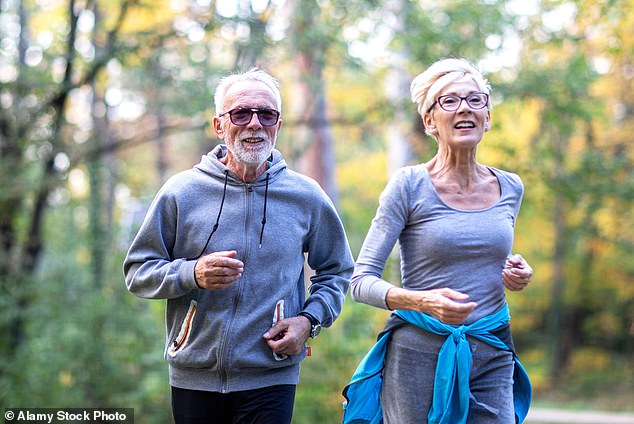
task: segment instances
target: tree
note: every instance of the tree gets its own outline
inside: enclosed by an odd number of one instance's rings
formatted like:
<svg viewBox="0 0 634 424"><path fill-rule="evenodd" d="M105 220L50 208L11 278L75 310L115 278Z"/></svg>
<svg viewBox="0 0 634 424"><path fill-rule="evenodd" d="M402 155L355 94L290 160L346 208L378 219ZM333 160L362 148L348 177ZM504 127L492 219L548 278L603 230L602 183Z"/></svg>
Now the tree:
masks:
<svg viewBox="0 0 634 424"><path fill-rule="evenodd" d="M0 278L13 303L20 306L15 313L3 321L3 333L8 335L2 345L2 351L11 358L24 340L24 313L29 307L29 293L34 287L29 278L37 267L43 244L43 228L49 197L58 187L67 169L68 149L73 147L65 133L67 107L74 89L92 83L116 50L114 42L131 2L122 3L118 19L113 27L103 36L102 56L86 62L79 54L76 45L81 37L78 27L79 18L94 6L94 1L80 6L71 0L66 9L68 34L65 45L54 46L63 49L60 54L47 55L29 36L31 11L23 1L19 3L17 14L22 29L17 35L17 40L8 34L3 34L4 40L16 42L17 50L15 66L16 78L3 91L11 106L2 108L0 119L2 161L4 194L0 199L0 214L2 218L0 230L1 250ZM52 76L46 74L47 64L56 57L62 67L59 82L55 84L48 83ZM35 161L27 155L29 149L36 149ZM30 58L36 50L42 57Z"/></svg>
<svg viewBox="0 0 634 424"><path fill-rule="evenodd" d="M556 3L541 16L559 14L557 23L542 18L540 24L528 26L523 35L528 48L520 55L522 67L504 94L532 100L538 105L540 126L532 139L530 155L531 167L541 178L547 190L543 199L528 198L528 202L538 202L540 208L551 211L552 237L550 303L545 326L549 330L552 353L550 376L556 382L580 346L588 346L607 336L626 339L628 317L615 333L613 328L590 336L589 328L600 326L605 317L605 304L611 304L617 314L631 317L632 294L621 287L631 276L631 269L627 266L620 271L606 269L605 264L632 249L631 232L619 233L608 230L616 221L628 227L626 216L618 216L607 212L612 208L632 208L632 169L625 158L632 158L632 152L614 132L606 129L622 126L626 121L616 125L606 108L613 101L628 103L628 89L612 95L595 89L605 82L624 78L617 65L613 67L615 76L600 69L619 57L606 57L603 42L614 39L613 31L621 32L621 25L612 25L628 15L614 3L598 4L581 1ZM580 34L596 32L590 40ZM610 183L605 178L617 178ZM604 19L612 22L604 25Z"/></svg>
<svg viewBox="0 0 634 424"><path fill-rule="evenodd" d="M28 395L43 404L67 405L71 397L87 406L116 405L116 396L111 388L118 385L122 392L137 388L122 381L130 376L130 370L120 367L130 348L141 350L137 343L148 340L147 330L139 326L144 319L130 323L117 320L129 314L130 300L119 299L111 284L120 285L120 272L121 254L112 254L111 242L114 234L114 152L124 144L108 120L105 71L108 66L141 56L145 49L161 46L154 41L175 36L171 30L131 34L126 24L129 13L142 14L145 9L135 0L110 3L105 14L98 1L78 2L71 0L62 4L43 4L43 9L30 2L3 3L3 22L14 22L0 29L0 38L14 55L3 56L2 106L0 114L0 284L3 289L0 350L4 355L0 383L0 397L8 403L23 404L20 396ZM84 174L89 176L88 202L82 205L83 197L74 187ZM136 338L123 345L112 343L117 338L126 339L121 327L136 333ZM65 319L69 311L77 313L76 319L85 326L79 328ZM89 273L74 256L84 257L89 251ZM51 247L59 252L57 262L47 261ZM57 224L68 231L50 238ZM59 395L42 394L57 387ZM86 347L80 352L72 351L75 344ZM83 210L88 210L88 220L80 219ZM15 366L23 361L30 366ZM88 221L87 230L80 225ZM105 385L95 384L100 378ZM138 365L139 372L146 366Z"/></svg>

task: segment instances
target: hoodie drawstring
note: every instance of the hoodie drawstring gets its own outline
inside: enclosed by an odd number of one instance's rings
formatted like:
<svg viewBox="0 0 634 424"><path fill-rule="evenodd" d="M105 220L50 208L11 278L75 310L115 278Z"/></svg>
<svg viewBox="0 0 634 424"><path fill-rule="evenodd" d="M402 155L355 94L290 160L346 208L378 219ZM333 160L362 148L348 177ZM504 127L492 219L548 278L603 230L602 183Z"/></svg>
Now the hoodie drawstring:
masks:
<svg viewBox="0 0 634 424"><path fill-rule="evenodd" d="M266 217L267 201L268 193L269 179L270 175L268 172L266 175L266 181L264 199L263 215L261 223L261 229L259 241L259 248L263 247L262 246L262 243L264 230L266 223Z"/></svg>
<svg viewBox="0 0 634 424"><path fill-rule="evenodd" d="M221 200L220 207L217 215L216 220L205 244L200 252L196 257L192 258L188 258L188 260L196 259L202 256L207 248L210 241L213 235L217 230L219 226L219 222L222 212L225 201L227 189L228 177L229 171L225 169L225 175L222 199ZM264 229L266 224L266 214L268 198L268 191L270 174L266 173L266 183L265 187L264 200L263 215L261 223L261 229L259 239L259 249L262 245Z"/></svg>
<svg viewBox="0 0 634 424"><path fill-rule="evenodd" d="M217 216L216 221L209 235L207 240L200 253L194 258L189 259L196 259L202 256L206 249L213 235L219 227L219 222L222 212L225 200L227 189L228 178L229 170L224 170L225 175L224 182L223 193L219 210Z"/></svg>

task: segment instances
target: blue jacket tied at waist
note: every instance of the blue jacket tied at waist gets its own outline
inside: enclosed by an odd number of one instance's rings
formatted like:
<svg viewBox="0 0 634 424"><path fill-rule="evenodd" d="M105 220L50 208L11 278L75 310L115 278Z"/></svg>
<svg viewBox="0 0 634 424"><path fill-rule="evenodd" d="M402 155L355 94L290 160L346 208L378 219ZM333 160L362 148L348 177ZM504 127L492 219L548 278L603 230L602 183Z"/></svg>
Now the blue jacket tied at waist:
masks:
<svg viewBox="0 0 634 424"><path fill-rule="evenodd" d="M472 357L467 335L478 339L496 348L513 352L515 365L513 392L516 423L522 423L527 415L531 400L532 390L528 375L511 348L491 332L510 323L509 307L506 305L496 313L481 319L471 324L457 327L445 324L427 314L419 312L398 310L394 313L407 322L430 332L448 337L441 348L436 369L432 405L428 415L428 424L466 424L469 408L469 399L470 395L469 378ZM344 424L381 424L383 420L380 399L383 365L390 334L389 330L383 334L361 362L344 391Z"/></svg>

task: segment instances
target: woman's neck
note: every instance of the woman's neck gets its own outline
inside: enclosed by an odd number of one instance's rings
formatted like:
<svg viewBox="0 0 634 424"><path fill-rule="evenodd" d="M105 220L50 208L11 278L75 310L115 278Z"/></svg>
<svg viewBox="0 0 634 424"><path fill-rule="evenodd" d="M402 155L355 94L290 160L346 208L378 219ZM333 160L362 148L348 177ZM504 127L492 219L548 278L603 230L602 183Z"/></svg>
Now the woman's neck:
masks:
<svg viewBox="0 0 634 424"><path fill-rule="evenodd" d="M478 183L489 174L486 168L477 162L475 157L476 153L475 149L454 151L447 149L439 149L438 153L426 164L427 169L434 180L450 182L459 186L463 190L469 192L474 184Z"/></svg>

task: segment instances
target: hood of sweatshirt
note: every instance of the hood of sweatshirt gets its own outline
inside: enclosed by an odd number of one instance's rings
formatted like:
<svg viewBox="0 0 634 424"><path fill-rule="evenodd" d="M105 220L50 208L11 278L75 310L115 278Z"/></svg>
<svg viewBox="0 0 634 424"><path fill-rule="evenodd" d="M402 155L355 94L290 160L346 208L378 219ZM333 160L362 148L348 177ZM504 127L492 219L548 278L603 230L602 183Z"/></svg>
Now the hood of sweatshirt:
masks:
<svg viewBox="0 0 634 424"><path fill-rule="evenodd" d="M247 184L257 186L265 186L268 177L270 183L283 171L288 167L279 150L274 149L267 160L269 165L268 169L254 182L250 183L245 183L224 164L219 160L227 155L227 148L225 144L220 144L215 147L207 154L202 157L200 162L194 167L197 169L211 176L219 178L223 180L227 179L227 184L243 186Z"/></svg>

